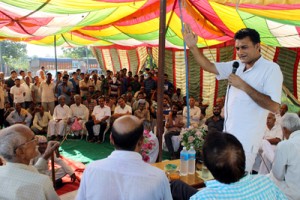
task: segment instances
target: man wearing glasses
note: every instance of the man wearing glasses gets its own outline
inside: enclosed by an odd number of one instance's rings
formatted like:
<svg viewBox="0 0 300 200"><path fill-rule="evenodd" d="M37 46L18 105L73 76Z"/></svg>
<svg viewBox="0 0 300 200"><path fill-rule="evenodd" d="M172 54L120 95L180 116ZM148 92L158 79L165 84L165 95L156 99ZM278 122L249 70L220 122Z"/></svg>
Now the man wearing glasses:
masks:
<svg viewBox="0 0 300 200"><path fill-rule="evenodd" d="M21 124L17 124L1 130L0 133L0 155L5 159L6 163L0 170L0 186L0 199L37 199L44 200L49 199L54 200L59 199L48 176L40 174L39 173L34 166L29 165L31 159L32 159L38 155L37 148L37 141L34 134L29 127ZM51 155L59 146L59 142L50 141L46 150L43 156L43 158L47 160Z"/></svg>

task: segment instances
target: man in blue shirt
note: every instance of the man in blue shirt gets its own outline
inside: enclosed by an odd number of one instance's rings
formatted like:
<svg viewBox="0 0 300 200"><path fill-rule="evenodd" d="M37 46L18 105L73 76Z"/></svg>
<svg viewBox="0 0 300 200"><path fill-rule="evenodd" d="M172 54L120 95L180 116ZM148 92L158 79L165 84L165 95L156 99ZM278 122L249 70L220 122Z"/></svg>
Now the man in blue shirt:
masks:
<svg viewBox="0 0 300 200"><path fill-rule="evenodd" d="M201 199L231 199L229 200L238 199L273 199L271 200L280 199L288 199L268 177L261 175L250 175L245 172L245 153L241 144L236 137L228 133L212 132L206 138L203 148L203 159L204 163L213 175L215 180L205 182L206 188L199 191L187 185L180 181L175 181L171 183L171 191L174 200L179 199L188 199L192 200Z"/></svg>

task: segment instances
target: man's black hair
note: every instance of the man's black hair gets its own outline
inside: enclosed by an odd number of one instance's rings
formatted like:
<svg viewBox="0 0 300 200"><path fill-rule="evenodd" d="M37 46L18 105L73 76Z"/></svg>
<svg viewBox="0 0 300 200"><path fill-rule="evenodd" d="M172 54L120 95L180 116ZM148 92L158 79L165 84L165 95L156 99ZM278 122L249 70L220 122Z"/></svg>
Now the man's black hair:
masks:
<svg viewBox="0 0 300 200"><path fill-rule="evenodd" d="M242 29L235 33L234 39L236 40L240 40L245 38L247 37L251 38L250 39L253 43L254 44L260 43L260 36L258 32L254 29L249 28L245 28L243 29Z"/></svg>
<svg viewBox="0 0 300 200"><path fill-rule="evenodd" d="M242 145L236 137L232 135L227 133L223 133L216 131L207 135L203 148L203 159L204 163L210 171L216 180L222 183L228 184L236 182L240 180L245 174L245 166L246 162L245 155Z"/></svg>

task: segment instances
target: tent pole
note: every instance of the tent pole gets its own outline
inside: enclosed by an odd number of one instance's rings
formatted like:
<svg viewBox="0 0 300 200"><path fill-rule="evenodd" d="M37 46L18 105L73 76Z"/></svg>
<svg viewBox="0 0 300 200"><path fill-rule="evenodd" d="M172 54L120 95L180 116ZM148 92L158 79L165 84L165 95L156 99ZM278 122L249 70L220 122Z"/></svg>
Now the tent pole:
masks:
<svg viewBox="0 0 300 200"><path fill-rule="evenodd" d="M164 132L163 115L163 98L164 80L164 76L165 56L165 45L166 25L166 0L160 0L160 17L159 38L159 59L158 72L157 93L157 131L159 143L159 150L158 161L161 162L162 160L162 136Z"/></svg>
<svg viewBox="0 0 300 200"><path fill-rule="evenodd" d="M184 43L184 54L185 62L186 78L186 98L187 106L186 104L187 112L187 120L186 127L189 128L190 126L190 107L189 98L190 100L189 93L189 77L188 60L187 55L186 44L184 40L183 39ZM183 18L182 11L182 5L181 0L179 0L180 14L182 30L182 33L184 30Z"/></svg>
<svg viewBox="0 0 300 200"><path fill-rule="evenodd" d="M54 48L55 62L55 69L56 73L55 78L56 76L56 81L59 81L57 80L58 78L58 73L57 75L58 70L57 61L57 52L56 39L56 35L54 35Z"/></svg>

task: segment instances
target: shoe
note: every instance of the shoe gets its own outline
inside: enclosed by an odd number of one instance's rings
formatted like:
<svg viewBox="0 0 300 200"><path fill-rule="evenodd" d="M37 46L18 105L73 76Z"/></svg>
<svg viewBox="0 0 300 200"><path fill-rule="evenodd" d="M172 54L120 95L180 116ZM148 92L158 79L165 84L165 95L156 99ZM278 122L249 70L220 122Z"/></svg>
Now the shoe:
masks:
<svg viewBox="0 0 300 200"><path fill-rule="evenodd" d="M59 188L63 187L64 184L61 178L60 178L56 180L55 181L55 189L59 189Z"/></svg>
<svg viewBox="0 0 300 200"><path fill-rule="evenodd" d="M57 136L53 135L48 139L51 141L55 140L57 138L55 137Z"/></svg>
<svg viewBox="0 0 300 200"><path fill-rule="evenodd" d="M103 142L101 140L96 140L98 141L95 143L100 144Z"/></svg>
<svg viewBox="0 0 300 200"><path fill-rule="evenodd" d="M80 137L82 136L78 135L74 137L74 139L79 140L82 138Z"/></svg>
<svg viewBox="0 0 300 200"><path fill-rule="evenodd" d="M57 141L61 141L63 137L63 136L58 135L56 138Z"/></svg>

